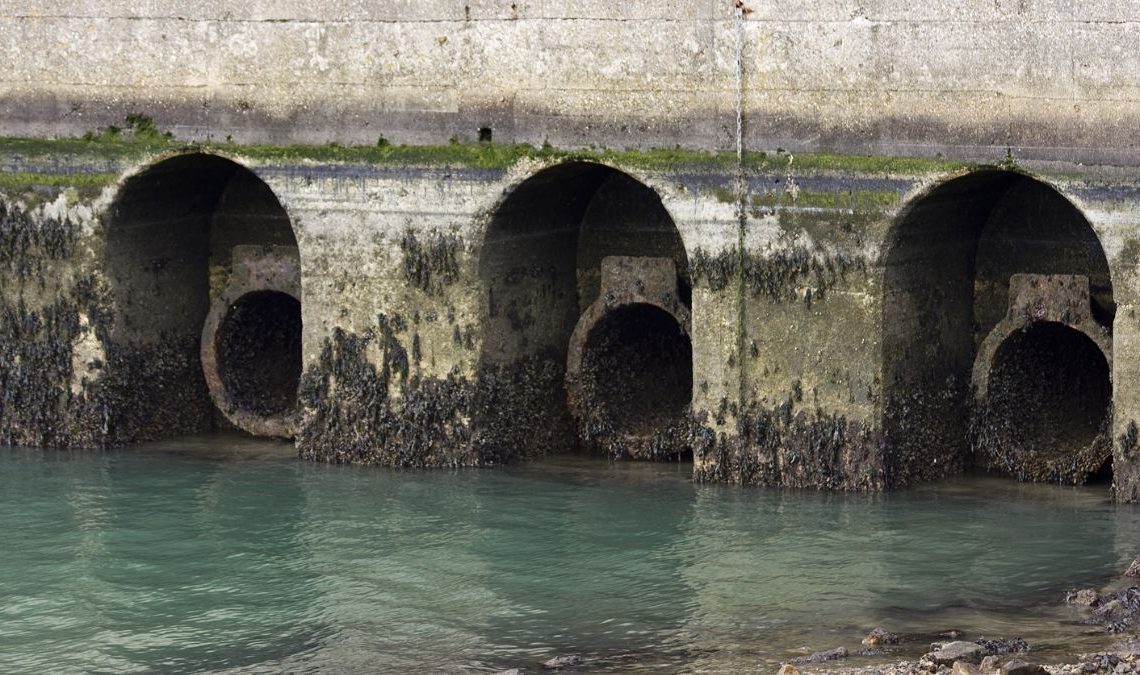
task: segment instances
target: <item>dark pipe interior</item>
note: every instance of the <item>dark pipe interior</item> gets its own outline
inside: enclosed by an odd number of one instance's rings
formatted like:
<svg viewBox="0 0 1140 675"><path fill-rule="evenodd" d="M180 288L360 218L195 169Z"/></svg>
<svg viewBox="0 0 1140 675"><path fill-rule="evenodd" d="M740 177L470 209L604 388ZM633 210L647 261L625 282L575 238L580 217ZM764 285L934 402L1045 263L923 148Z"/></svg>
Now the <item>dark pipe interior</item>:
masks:
<svg viewBox="0 0 1140 675"><path fill-rule="evenodd" d="M1092 485L1111 485L1113 482L1113 459L1110 452L1108 457L1098 469L1088 477L1087 484Z"/></svg>
<svg viewBox="0 0 1140 675"><path fill-rule="evenodd" d="M230 309L221 323L218 334L218 366L223 385L232 400L243 412L269 416L289 411L296 403L298 384L302 368L301 337L301 307L297 300L288 294L274 291L260 291L243 295Z"/></svg>
<svg viewBox="0 0 1140 675"><path fill-rule="evenodd" d="M680 420L692 397L692 353L690 340L670 314L650 305L634 305L614 310L593 328L585 343L581 369L583 388L589 397L588 404L597 406L604 418L612 421L617 432L643 436L659 431Z"/></svg>
<svg viewBox="0 0 1140 675"><path fill-rule="evenodd" d="M986 406L987 439L989 443L1000 443L1006 447L993 449L1000 455L1012 452L1031 456L1012 468L1016 474L1046 461L1067 469L1075 461L1074 475L1029 476L1033 478L1077 482L1104 469L1111 456L1111 444L1104 444L1088 458L1082 457L1100 436L1109 413L1112 393L1108 365L1099 348L1084 335L1059 323L1038 323L1009 337L997 351L991 371Z"/></svg>

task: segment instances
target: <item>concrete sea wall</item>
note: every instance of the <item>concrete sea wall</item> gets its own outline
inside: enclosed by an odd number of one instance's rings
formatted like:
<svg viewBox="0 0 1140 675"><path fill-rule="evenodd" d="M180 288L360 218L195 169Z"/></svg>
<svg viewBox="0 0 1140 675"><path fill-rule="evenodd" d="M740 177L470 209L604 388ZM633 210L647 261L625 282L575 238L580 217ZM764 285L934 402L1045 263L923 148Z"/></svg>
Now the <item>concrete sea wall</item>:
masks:
<svg viewBox="0 0 1140 675"><path fill-rule="evenodd" d="M1134 36L1140 17L1129 3L998 2L919 10L881 1L781 9L750 3L343 3L332 22L302 4L57 3L0 7L12 63L4 74L0 150L2 344L0 438L11 445L110 446L223 428L294 439L306 459L408 466L482 466L578 449L646 460L692 456L698 480L878 491L982 467L1023 479L1076 482L1112 476L1119 500L1140 499L1135 295L1140 219Z"/></svg>
<svg viewBox="0 0 1140 675"><path fill-rule="evenodd" d="M213 0L180 3L58 0L0 3L6 46L6 67L0 77L2 129L13 135L67 135L121 122L124 109L142 111L183 140L372 144L381 136L395 143L437 144L452 136L475 139L480 128L492 129L495 140L559 146L733 148L738 107L745 111L744 142L752 149L915 155L963 155L989 160L989 148L1033 148L1035 155L1064 161L1137 163L1137 30L1140 8L1126 0L973 0L920 7L895 0L825 0L807 3L743 2L739 12L735 0L633 0L628 2L529 0L466 0L308 3Z"/></svg>

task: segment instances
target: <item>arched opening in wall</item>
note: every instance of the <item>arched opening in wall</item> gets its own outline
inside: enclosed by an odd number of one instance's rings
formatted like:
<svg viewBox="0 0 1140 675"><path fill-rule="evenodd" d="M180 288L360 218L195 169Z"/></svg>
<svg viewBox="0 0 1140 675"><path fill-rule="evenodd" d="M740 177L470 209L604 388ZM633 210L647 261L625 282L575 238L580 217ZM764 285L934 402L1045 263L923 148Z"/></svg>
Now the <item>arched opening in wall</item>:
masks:
<svg viewBox="0 0 1140 675"><path fill-rule="evenodd" d="M976 420L976 448L990 459L993 466L1020 478L1070 483L1082 483L1099 472L1110 471L1112 446L1109 434L1112 392L1109 365L1100 347L1084 334L1058 322L1035 322L1007 337L994 354L990 368L987 391Z"/></svg>
<svg viewBox="0 0 1140 675"><path fill-rule="evenodd" d="M299 257L290 219L271 189L251 171L226 158L194 152L161 161L128 179L111 205L106 221L105 267L113 303L108 370L115 442L126 443L236 427L260 434L235 420L234 412L260 418L268 408L296 398L296 385L279 382L300 360ZM217 326L225 326L222 359L206 360L207 343L213 344ZM295 305L258 296L245 304L238 300L257 291L276 291L288 295ZM237 395L227 401L208 385L211 379L221 381ZM250 409L234 408L232 401L256 401ZM277 348L274 361L256 349ZM252 391L263 385L277 388L273 393ZM217 316L214 326L207 325L210 316Z"/></svg>
<svg viewBox="0 0 1140 675"><path fill-rule="evenodd" d="M248 291L241 289L235 299L224 296L216 303L207 318L203 334L202 363L211 396L218 409L237 427L255 435L273 437L289 437L293 435L297 408L297 395L302 368L302 330L300 300L289 292L269 289Z"/></svg>
<svg viewBox="0 0 1140 675"><path fill-rule="evenodd" d="M581 448L578 430L567 403L565 376L570 339L583 314L604 294L603 270L610 264L629 270L617 276L633 285L638 278L653 278L641 287L658 303L688 309L690 287L687 256L679 232L657 194L650 187L613 168L589 162L569 162L540 171L512 189L492 215L480 256L480 275L485 294L486 312L479 372L481 402L475 423L484 456L523 457Z"/></svg>
<svg viewBox="0 0 1140 675"><path fill-rule="evenodd" d="M1019 310L1012 289L1021 279L1027 288L1084 288L1088 291L1067 290L1056 298L1041 296L1047 303L1070 305L1099 330L1109 331L1115 311L1107 261L1094 230L1080 211L1052 187L1023 173L999 170L983 170L941 183L912 202L899 216L888 235L883 258L884 278L882 342L883 384L882 415L885 442L890 452L891 483L901 485L955 473L973 464L988 462L970 448L970 420L975 407L971 389L972 370L981 345L1002 321ZM1077 307L1075 298L1083 298L1083 307Z"/></svg>

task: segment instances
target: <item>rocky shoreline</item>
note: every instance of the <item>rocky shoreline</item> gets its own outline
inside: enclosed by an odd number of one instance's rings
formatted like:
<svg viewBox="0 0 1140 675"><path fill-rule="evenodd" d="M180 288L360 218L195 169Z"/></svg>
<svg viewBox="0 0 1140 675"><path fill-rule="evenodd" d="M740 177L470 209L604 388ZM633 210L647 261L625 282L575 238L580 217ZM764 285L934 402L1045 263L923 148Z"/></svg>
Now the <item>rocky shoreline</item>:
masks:
<svg viewBox="0 0 1140 675"><path fill-rule="evenodd" d="M916 645L881 627L874 628L862 642L865 648L852 654L843 646L788 661L779 671L780 675L825 672L834 675L927 675L945 673L957 675L1044 675L1113 673L1117 674L1140 673L1140 558L1137 558L1118 581L1100 590L1087 588L1070 592L1063 601L1080 609L1084 617L1074 629L1095 627L1104 631L1107 649L1091 653L1075 653L1049 663L1035 663L1032 645L1019 638L965 640L959 631L950 631L942 636L946 640L932 643L920 658L873 665L854 665L848 658L852 656L888 657L893 653L913 652Z"/></svg>
<svg viewBox="0 0 1140 675"><path fill-rule="evenodd" d="M1140 673L1140 639L1134 638L1113 644L1107 650L1088 654L1075 654L1059 663L1037 663L1034 659L1031 646L1017 638L1009 640L984 640L970 641L958 640L942 643L933 643L929 652L914 660L902 660L892 663L858 666L846 662L847 654L838 657L837 652L847 650L828 650L785 665L779 670L779 675L798 675L802 673L827 673L831 675L929 675L939 673L951 673L955 675L1044 675L1114 673L1119 674Z"/></svg>
<svg viewBox="0 0 1140 675"><path fill-rule="evenodd" d="M1081 620L1073 624L1074 643L1079 633L1086 638L1089 630L1100 631L1104 638L1104 650L1080 654L1075 647L1073 653L1058 657L1054 646L1049 657L1043 659L1030 643L1019 637L997 638L978 637L968 638L965 633L955 630L942 633L932 643L930 634L896 634L883 627L875 627L863 638L861 647L853 650L840 646L789 660L778 669L778 675L805 675L816 673L835 675L1049 675L1140 674L1140 557L1117 581L1101 589L1086 588L1069 592L1062 601L1081 612ZM503 671L497 675L518 675L533 671L589 671L614 665L575 654L551 657L536 669L515 669ZM769 668L758 664L752 672L764 672Z"/></svg>

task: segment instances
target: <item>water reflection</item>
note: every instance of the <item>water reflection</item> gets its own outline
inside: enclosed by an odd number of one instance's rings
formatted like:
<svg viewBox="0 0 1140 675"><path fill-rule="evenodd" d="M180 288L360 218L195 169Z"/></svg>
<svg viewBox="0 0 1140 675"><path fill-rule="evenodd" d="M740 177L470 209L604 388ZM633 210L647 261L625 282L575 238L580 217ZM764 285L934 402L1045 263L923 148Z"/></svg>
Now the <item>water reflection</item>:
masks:
<svg viewBox="0 0 1140 675"><path fill-rule="evenodd" d="M1140 550L1140 509L1110 504L1105 490L1029 486L977 478L890 495L852 495L691 484L686 466L558 460L494 471L396 471L300 464L286 447L210 438L105 454L0 450L0 525L8 543L0 556L5 602L0 604L0 671L110 670L395 672L530 667L557 654L584 653L608 669L728 669L776 663L801 653L843 645L851 647L875 624L921 637L954 627L1024 637L1047 648L1071 637L1070 616L1056 602L1071 585L1100 583L1118 573Z"/></svg>
<svg viewBox="0 0 1140 675"><path fill-rule="evenodd" d="M489 504L480 512L476 527L483 534L472 549L492 571L486 583L505 604L487 626L487 663L500 667L526 666L558 654L576 653L618 664L678 648L675 639L696 599L682 577L678 545L694 514L690 486L677 471L640 473L637 466L567 462L556 466L522 468L484 479Z"/></svg>
<svg viewBox="0 0 1140 675"><path fill-rule="evenodd" d="M303 509L293 466L266 467L251 463L204 461L174 457L146 458L115 454L10 451L3 456L3 509L0 524L9 541L1 560L6 596L1 664L4 671L112 670L197 670L257 664L318 644L329 628L305 620L317 593L312 572L292 558L290 543L300 523Z"/></svg>

